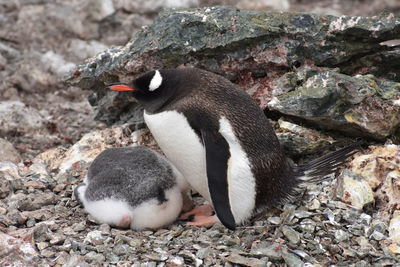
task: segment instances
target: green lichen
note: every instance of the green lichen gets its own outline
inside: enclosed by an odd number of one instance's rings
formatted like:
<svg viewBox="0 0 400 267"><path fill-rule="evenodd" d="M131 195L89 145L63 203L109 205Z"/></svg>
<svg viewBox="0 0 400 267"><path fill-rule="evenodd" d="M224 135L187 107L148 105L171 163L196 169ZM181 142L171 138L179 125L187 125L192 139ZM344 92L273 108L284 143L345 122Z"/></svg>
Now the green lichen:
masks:
<svg viewBox="0 0 400 267"><path fill-rule="evenodd" d="M395 83L395 82L380 80L382 81L378 81L379 86L377 91L380 97L385 100L389 100L396 99L397 96L399 97L397 99L400 99L400 83Z"/></svg>

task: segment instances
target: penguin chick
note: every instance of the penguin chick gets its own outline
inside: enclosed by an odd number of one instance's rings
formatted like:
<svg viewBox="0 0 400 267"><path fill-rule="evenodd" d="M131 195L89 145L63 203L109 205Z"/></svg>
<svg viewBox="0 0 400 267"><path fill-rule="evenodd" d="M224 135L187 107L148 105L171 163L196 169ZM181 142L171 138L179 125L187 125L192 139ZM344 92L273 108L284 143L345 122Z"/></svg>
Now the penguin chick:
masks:
<svg viewBox="0 0 400 267"><path fill-rule="evenodd" d="M217 217L211 216L208 208L197 209L206 211L201 220L196 220L190 225L207 225L221 221L229 230L247 222L252 216L284 202L293 197L307 183L314 182L336 170L347 157L351 156L358 143L301 166L291 166L270 123L262 110L246 92L223 77L210 72L194 68L168 69L151 71L126 84L114 84L110 86L111 90L121 91L134 97L144 108L144 119L155 139L166 156L177 168L187 180L191 187L201 194L214 207Z"/></svg>
<svg viewBox="0 0 400 267"><path fill-rule="evenodd" d="M176 168L160 155L154 151L144 146L137 146L133 147L115 148L108 149L99 154L90 166L84 182L76 187L74 191L75 198L82 203L86 211L100 223L106 223L121 228L131 228L135 230L139 230L148 228L153 229L167 225L176 220L182 209L183 201L183 195L187 186L182 176Z"/></svg>

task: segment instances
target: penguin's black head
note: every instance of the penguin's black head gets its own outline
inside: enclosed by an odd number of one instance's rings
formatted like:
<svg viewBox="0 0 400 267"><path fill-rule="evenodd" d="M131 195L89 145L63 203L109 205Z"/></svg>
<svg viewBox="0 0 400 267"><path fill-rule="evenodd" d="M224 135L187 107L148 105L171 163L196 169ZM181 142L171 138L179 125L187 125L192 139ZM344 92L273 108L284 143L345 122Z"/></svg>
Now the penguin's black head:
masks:
<svg viewBox="0 0 400 267"><path fill-rule="evenodd" d="M119 83L113 84L109 86L110 89L116 91L127 91L142 104L144 105L145 109L151 108L152 109L159 107L164 103L175 94L175 89L179 81L179 70L155 70L146 73L141 76L133 81L129 83Z"/></svg>
<svg viewBox="0 0 400 267"><path fill-rule="evenodd" d="M128 91L132 92L133 96L145 96L149 97L151 96L156 97L159 95L165 84L164 78L162 74L163 70L155 70L146 73L130 83L126 84L122 83L118 83L110 85L109 88L116 91Z"/></svg>

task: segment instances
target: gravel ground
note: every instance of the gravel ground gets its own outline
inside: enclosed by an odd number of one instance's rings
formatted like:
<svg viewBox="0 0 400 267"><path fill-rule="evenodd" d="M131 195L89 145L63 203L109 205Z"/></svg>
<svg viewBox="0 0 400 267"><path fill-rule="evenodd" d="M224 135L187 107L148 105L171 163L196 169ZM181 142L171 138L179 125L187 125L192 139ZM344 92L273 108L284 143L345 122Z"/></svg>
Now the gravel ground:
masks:
<svg viewBox="0 0 400 267"><path fill-rule="evenodd" d="M287 204L269 212L248 226L240 227L234 232L227 230L221 225L216 225L208 229L187 227L176 223L165 229L138 232L113 229L106 225L97 225L71 197L72 187L78 183L77 179L56 184L48 175L39 180L30 174L13 181L14 195L0 202L2 213L7 212L1 219L2 232L21 237L38 250L29 262L26 257L24 263L72 266L98 265L107 264L114 265L135 264L147 266L233 266L237 264L248 266L298 266L305 264L312 266L325 266L329 265L346 266L392 266L400 263L389 251L386 243L388 226L385 222L366 213L358 211L339 201L334 200L332 182L316 186L307 192L300 202ZM11 253L4 256L0 262L8 262L15 255Z"/></svg>
<svg viewBox="0 0 400 267"><path fill-rule="evenodd" d="M1 264L11 263L15 266L26 266L36 264L40 266L134 266L394 266L400 266L400 259L391 241L396 235L393 222L395 214L389 222L391 211L397 207L392 203L370 203L361 208L342 202L337 181L345 179L342 172L337 180L333 176L321 183L309 186L299 199L266 212L247 225L231 231L218 224L210 228L200 227L189 227L177 222L164 229L143 231L121 230L115 229L105 224L99 225L83 210L72 196L73 188L82 181L87 169L85 154L75 155L80 148L86 147L88 154L98 153L102 150L101 145L112 146L123 146L134 143L155 146L147 132L137 133L132 141L130 135L123 131L123 127L115 127L111 130L105 130L87 135L77 144L68 151L48 151L38 156L30 166L0 163L0 174L6 178L0 190L0 231L8 236L0 236ZM71 162L63 174L58 166L66 166L64 162ZM194 194L195 203L201 203L203 198ZM361 152L366 156L373 148ZM353 165L348 165L345 169L350 169ZM361 157L360 152L355 158ZM71 157L79 161L74 162ZM400 153L399 147L396 153Z"/></svg>

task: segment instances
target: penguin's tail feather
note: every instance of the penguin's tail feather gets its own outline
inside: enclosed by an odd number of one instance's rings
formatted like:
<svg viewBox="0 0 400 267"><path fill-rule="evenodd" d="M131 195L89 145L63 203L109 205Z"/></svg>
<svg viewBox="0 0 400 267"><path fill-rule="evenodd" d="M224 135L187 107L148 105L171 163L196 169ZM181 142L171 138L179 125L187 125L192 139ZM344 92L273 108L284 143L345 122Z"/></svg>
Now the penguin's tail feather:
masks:
<svg viewBox="0 0 400 267"><path fill-rule="evenodd" d="M336 172L341 165L343 165L344 161L356 153L364 142L363 140L359 140L339 150L325 155L311 161L305 164L294 167L294 174L296 178L300 181L300 185L304 186L311 183L315 183L329 178L329 174Z"/></svg>

